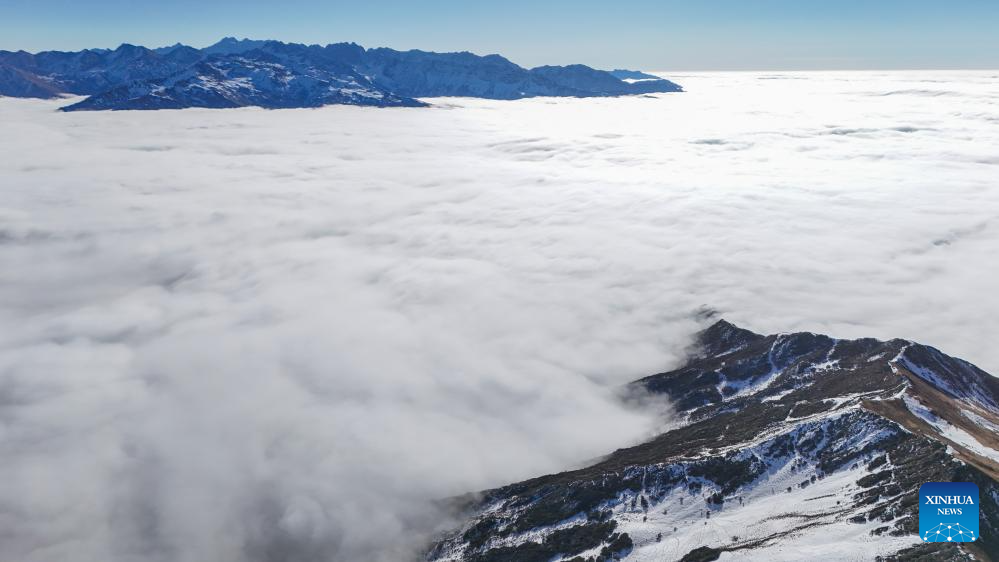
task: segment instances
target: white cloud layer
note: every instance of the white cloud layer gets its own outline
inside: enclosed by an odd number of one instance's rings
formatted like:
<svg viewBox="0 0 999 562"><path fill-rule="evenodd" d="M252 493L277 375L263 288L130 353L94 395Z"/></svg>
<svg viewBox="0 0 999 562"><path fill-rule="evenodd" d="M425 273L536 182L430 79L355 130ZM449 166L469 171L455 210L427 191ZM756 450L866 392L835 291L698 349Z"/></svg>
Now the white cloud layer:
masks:
<svg viewBox="0 0 999 562"><path fill-rule="evenodd" d="M60 114L56 102L0 99L0 527L0 561L400 560L439 522L428 500L565 468L643 437L658 423L652 413L630 411L612 397L616 384L674 366L696 324L691 313L705 305L758 332L813 330L837 335L915 338L999 372L999 184L999 75L980 73L719 74L675 76L689 93L657 97L517 101L437 100L433 109L210 110Z"/></svg>

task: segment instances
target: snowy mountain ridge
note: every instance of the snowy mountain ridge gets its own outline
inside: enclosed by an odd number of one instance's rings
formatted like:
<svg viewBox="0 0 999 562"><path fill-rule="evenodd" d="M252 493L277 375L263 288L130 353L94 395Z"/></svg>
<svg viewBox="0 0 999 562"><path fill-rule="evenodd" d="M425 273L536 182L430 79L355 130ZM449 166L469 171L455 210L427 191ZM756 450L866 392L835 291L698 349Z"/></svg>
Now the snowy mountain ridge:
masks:
<svg viewBox="0 0 999 562"><path fill-rule="evenodd" d="M967 362L952 358L933 348L904 340L840 340L809 333L761 336L719 320L700 334L687 366L631 383L632 390L667 395L684 422L646 443L616 451L593 466L514 484L455 501L466 523L439 539L428 552L427 560L491 562L592 562L619 559L636 561L783 560L996 560L999 552L999 391L997 380ZM981 540L965 543L922 543L918 536L918 486L927 481L972 481L981 489Z"/></svg>
<svg viewBox="0 0 999 562"><path fill-rule="evenodd" d="M597 97L683 91L677 84L657 77L636 82L582 65L525 69L498 55L481 56L466 52L438 53L414 50L400 51L385 48L367 49L352 43L309 45L228 37L201 50L180 44L154 49L125 44L113 50L89 49L77 52L48 51L37 53L0 51L0 96L50 98L65 95L87 95L86 99L62 109L67 110L172 109L188 107L221 108L251 106L270 108L315 107L330 104L415 107L427 105L417 98L452 96L510 99L541 96Z"/></svg>

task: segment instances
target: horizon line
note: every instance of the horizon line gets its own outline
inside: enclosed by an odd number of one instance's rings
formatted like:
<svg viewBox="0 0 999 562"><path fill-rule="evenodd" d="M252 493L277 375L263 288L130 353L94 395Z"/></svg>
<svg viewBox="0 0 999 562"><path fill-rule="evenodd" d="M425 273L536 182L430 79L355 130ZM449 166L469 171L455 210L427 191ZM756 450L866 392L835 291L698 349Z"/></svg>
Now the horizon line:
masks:
<svg viewBox="0 0 999 562"><path fill-rule="evenodd" d="M665 70L661 69L643 68L639 65L616 64L616 69L626 69L654 73L744 73L767 72L888 72L905 71L928 72L957 71L980 72L999 72L999 66L957 66L935 67L910 67L906 66L853 68L847 67L824 68L806 67L784 68L769 68L765 67L745 68L722 67L710 68L694 68ZM355 41L333 41L324 43L291 41L276 39L255 39L245 36L224 35L221 39L202 47L198 47L179 41L172 44L155 47L150 47L140 43L122 42L113 47L85 47L74 50L46 49L31 51L22 48L14 49L0 49L2 51L35 55L48 52L70 53L91 50L113 51L124 46L141 47L152 51L179 46L184 46L198 50L206 49L228 39L239 41L255 41L323 47L342 44L355 45L365 49L378 48L388 48L402 52L417 51L446 54L457 53L468 53L482 57L496 55L525 68L532 68L520 64L499 52L494 52L483 54L468 49L435 51L418 48L399 49L391 47L367 47ZM583 64L589 66L587 63L566 63L570 64Z"/></svg>

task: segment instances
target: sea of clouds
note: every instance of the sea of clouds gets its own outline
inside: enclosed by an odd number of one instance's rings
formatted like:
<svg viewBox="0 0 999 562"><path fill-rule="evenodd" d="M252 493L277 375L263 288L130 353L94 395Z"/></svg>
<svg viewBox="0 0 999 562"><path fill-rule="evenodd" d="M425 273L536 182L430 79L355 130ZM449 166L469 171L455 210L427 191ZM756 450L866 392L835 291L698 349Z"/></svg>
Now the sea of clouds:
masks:
<svg viewBox="0 0 999 562"><path fill-rule="evenodd" d="M439 99L430 109L202 110L61 114L58 101L0 99L0 548L4 561L404 560L446 521L431 500L568 468L645 437L663 424L663 406L636 408L623 404L614 391L621 383L678 365L705 307L758 332L813 330L841 337L915 338L999 373L999 73L919 73L705 74L672 76L688 93L627 98L502 101Z"/></svg>

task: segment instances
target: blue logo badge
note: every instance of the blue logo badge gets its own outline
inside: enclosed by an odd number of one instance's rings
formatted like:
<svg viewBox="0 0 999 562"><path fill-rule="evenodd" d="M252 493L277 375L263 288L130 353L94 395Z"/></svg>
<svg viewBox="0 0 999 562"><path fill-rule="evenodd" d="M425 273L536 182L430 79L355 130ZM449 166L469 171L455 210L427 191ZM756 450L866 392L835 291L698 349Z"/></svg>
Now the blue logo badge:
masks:
<svg viewBox="0 0 999 562"><path fill-rule="evenodd" d="M974 483L962 482L947 483L943 482L932 482L921 485L919 492L920 501L919 508L919 528L920 538L925 542L975 542L979 536L979 489Z"/></svg>

